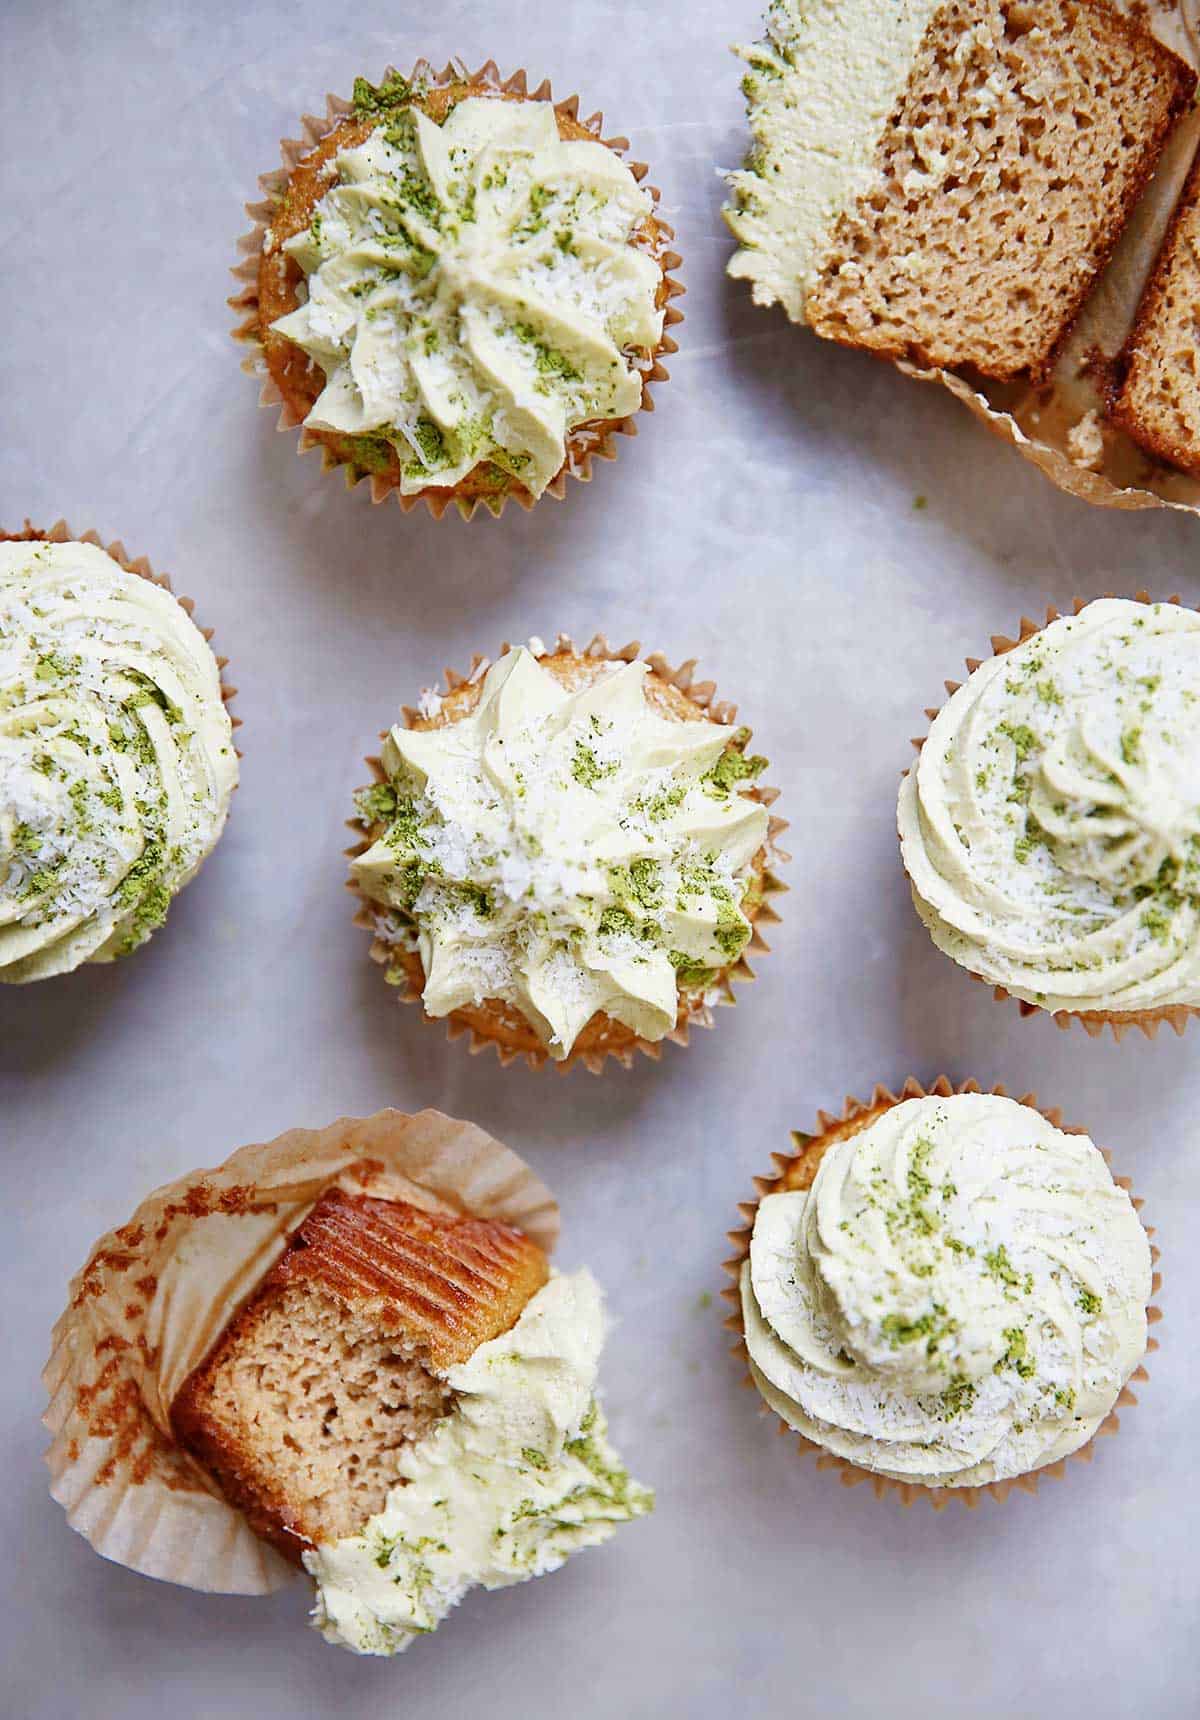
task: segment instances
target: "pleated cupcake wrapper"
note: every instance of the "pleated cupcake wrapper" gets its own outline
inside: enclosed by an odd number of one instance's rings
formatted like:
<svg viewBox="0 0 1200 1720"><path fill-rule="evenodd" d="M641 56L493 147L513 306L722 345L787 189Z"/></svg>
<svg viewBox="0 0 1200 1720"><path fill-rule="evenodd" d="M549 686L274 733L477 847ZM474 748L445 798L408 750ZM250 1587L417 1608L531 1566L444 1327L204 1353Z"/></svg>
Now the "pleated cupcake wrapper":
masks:
<svg viewBox="0 0 1200 1720"><path fill-rule="evenodd" d="M761 928L780 919L769 899L788 890L772 868L791 859L777 844L788 822L771 814L761 884L763 898L752 922L752 937L744 952L709 991L681 997L688 1010L661 1042L637 1039L629 1045L574 1051L564 1060L553 1060L545 1050L518 1050L501 1045L454 1011L444 1019L450 1040L466 1037L471 1055L494 1049L503 1067L521 1059L533 1070L552 1062L561 1073L579 1065L599 1075L610 1058L625 1068L632 1068L637 1053L659 1061L665 1042L687 1047L692 1029L714 1026L713 1007L735 1005L734 985L749 982L756 977L746 957L770 953ZM714 681L696 679L694 658L674 669L660 652L644 658L653 671L703 710L710 721L733 728L738 707L718 698ZM400 951L377 934L378 905L363 896L353 876L347 883L358 903L353 923L372 933L371 960L394 971ZM568 635L560 633L551 652L546 652L536 640L538 656L568 651L592 659L626 663L641 659L641 648L636 640L616 650L598 633L581 652ZM395 990L400 1003L420 1003L425 978L418 956L413 955L404 963L405 979ZM444 671L446 693L482 680L494 660L477 654L467 675L448 668ZM350 819L348 826L358 838L345 854L352 860L372 846L360 821ZM749 797L770 808L778 798L778 789L757 786ZM386 779L378 756L366 759L373 783ZM401 714L405 726L411 728L421 720L422 712L406 705ZM501 656L511 648L507 642L501 646Z"/></svg>
<svg viewBox="0 0 1200 1720"><path fill-rule="evenodd" d="M100 1554L135 1571L200 1590L249 1595L273 1592L296 1575L294 1568L256 1535L210 1479L173 1441L169 1413L178 1390L286 1247L286 1238L329 1186L404 1201L435 1212L466 1212L517 1227L548 1253L558 1237L559 1211L549 1191L520 1158L476 1127L428 1110L411 1117L389 1109L364 1119L343 1118L320 1130L291 1130L271 1142L243 1147L218 1167L191 1173L149 1195L128 1223L102 1237L71 1284L69 1302L52 1333L52 1353L42 1376L50 1401L44 1419L54 1438L47 1454L52 1493L73 1526Z"/></svg>
<svg viewBox="0 0 1200 1720"><path fill-rule="evenodd" d="M927 1088L910 1076L897 1093L877 1084L867 1102L848 1096L840 1115L819 1110L815 1132L793 1134L794 1152L773 1154L774 1172L754 1178L755 1198L738 1205L742 1223L727 1234L734 1251L722 1268L732 1281L720 1294L732 1307L724 1325L738 1335L731 1353L748 1363L739 1287L742 1267L749 1255L750 1243L759 1203L767 1195L797 1186L809 1187L824 1152L837 1141L857 1133L895 1106L910 1099L982 1092L980 1085L971 1079L955 1086L943 1075ZM1119 1432L1119 1409L1134 1407L1138 1401L1130 1385L1145 1382L1149 1376L1144 1361L1135 1368L1112 1409L1088 1443L1058 1461L1016 1477L976 1487L932 1487L876 1474L835 1454L803 1436L777 1416L779 1434L794 1436L802 1453L814 1453L817 1469L833 1472L845 1488L868 1482L877 1498L894 1497L907 1508L923 1497L939 1512L956 1496L968 1508L977 1508L985 1495L1002 1502L1014 1491L1035 1494L1042 1480L1063 1478L1069 1461L1092 1462L1097 1440ZM1087 1131L1064 1125L1059 1109L1043 1109L1032 1092L1018 1100L1067 1133L1079 1134ZM1152 1296L1161 1290L1160 1251L1153 1241L1155 1229L1144 1225L1153 1261ZM1129 1193L1140 1218L1143 1200L1132 1194L1129 1178L1116 1176L1114 1182ZM1155 1326L1163 1319L1159 1306L1152 1304L1146 1309L1148 1325ZM741 1385L757 1392L748 1366ZM1147 1356L1159 1348L1157 1337L1147 1339ZM988 1090L999 1097L1008 1096L1002 1084ZM1111 1160L1107 1150L1101 1149L1107 1164ZM762 1414L774 1414L764 1403Z"/></svg>
<svg viewBox="0 0 1200 1720"><path fill-rule="evenodd" d="M1065 1030L1077 1023L1093 1038L1102 1036L1106 1027L1110 1029L1117 1043L1134 1030L1152 1040L1165 1023L1178 1035L1183 1034L1189 1020L1200 1012L1196 1007L1185 1005L1170 1005L1135 1011L1051 1011L1036 1003L1014 998L1023 1017L1049 1014L1059 1028ZM1060 618L1063 613L1052 606L1047 609L1045 622L1039 624L1028 617L1022 616L1015 638L993 634L991 641L993 656L1005 655ZM1004 986L994 985L992 989L996 1001L1007 1001L1012 995ZM1093 600L1076 598L1069 613L1077 615ZM1155 601L1145 590L1136 593L1133 600L1147 605ZM949 697L953 697L963 683L947 680L944 684ZM965 664L970 675L981 666L982 659L968 658ZM926 707L925 715L931 724L940 713L938 707ZM972 980L985 985L990 983L982 976L964 967ZM924 745L924 738L914 738L912 744L919 754ZM1173 596L1163 601L1179 606L1181 598Z"/></svg>
<svg viewBox="0 0 1200 1720"><path fill-rule="evenodd" d="M61 518L47 530L36 528L27 517L20 532L6 532L0 528L0 542L25 542L44 541L52 543L78 542L100 548L126 572L146 579L174 595L169 575L155 573L147 556L130 559L121 540L105 542L95 530L90 529L80 534L73 532L65 519ZM229 659L218 655L215 660L221 676L220 690L222 700L228 709L237 693L237 688L226 683L223 675ZM196 619L194 600L189 597L177 597L178 604L196 624L205 640L211 645L214 629L202 627ZM241 719L230 711L231 726L235 729L241 726ZM235 748L239 760L243 754Z"/></svg>
<svg viewBox="0 0 1200 1720"><path fill-rule="evenodd" d="M1037 385L973 380L945 370L899 360L898 368L911 377L943 386L993 432L1044 473L1057 488L1091 504L1126 510L1164 507L1200 514L1200 478L1156 461L1106 415L1107 379L1133 328L1142 291L1150 277L1200 138L1199 106L1180 120L1144 193L1062 349L1048 381ZM1200 0L1149 0L1139 5L1115 0L1120 10L1133 13L1193 68L1200 67ZM1102 446L1098 455L1089 451L1098 431Z"/></svg>
<svg viewBox="0 0 1200 1720"><path fill-rule="evenodd" d="M320 437L304 427L303 418L283 397L266 366L260 326L258 276L265 238L293 170L326 136L355 111L352 102L329 93L324 116L302 115L299 138L281 142L282 167L259 177L261 200L244 206L254 225L237 243L241 258L232 270L240 289L226 301L239 317L232 338L251 349L241 368L261 381L260 406L280 408L277 427L281 431L299 430L298 455L321 448L323 471L344 468L347 488L354 489L364 477L372 504L394 495L405 513L422 504L438 520L452 504L465 519L481 511L498 518L511 498L528 511L537 501L521 488L492 497L456 497L451 489L428 487L414 495L404 495L392 476L366 474L336 456ZM578 95L555 102L548 79L533 88L524 69L504 78L492 59L472 73L461 60L452 61L439 71L423 58L417 62L406 81L434 89L465 83L475 93L551 102L556 114L582 125L599 141L624 158L630 146L626 137L604 138L601 112L580 120ZM642 370L641 412L655 410L650 384L670 380L662 359L678 350L670 330L684 318L674 301L687 290L672 276L682 259L671 247L675 233L659 212L660 192L648 185L656 236L649 252L664 273L664 335ZM595 460L613 461L617 456L617 437L638 434L635 414L597 426L581 426L567 436L567 462L542 494L563 500L567 492L567 477L590 483ZM642 184L650 170L643 162L626 161L635 180ZM383 75L384 83L398 74L390 65Z"/></svg>

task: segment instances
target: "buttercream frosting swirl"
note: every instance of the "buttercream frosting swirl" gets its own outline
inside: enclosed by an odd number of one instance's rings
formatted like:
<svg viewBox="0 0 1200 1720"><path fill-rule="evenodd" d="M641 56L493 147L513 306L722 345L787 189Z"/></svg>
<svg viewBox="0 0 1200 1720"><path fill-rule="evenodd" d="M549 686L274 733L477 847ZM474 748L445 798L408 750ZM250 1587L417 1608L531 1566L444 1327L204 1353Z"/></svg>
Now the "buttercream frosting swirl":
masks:
<svg viewBox="0 0 1200 1720"><path fill-rule="evenodd" d="M307 275L307 301L271 325L317 361L327 381L305 422L316 428L382 438L400 455L403 493L455 484L485 460L538 496L565 463L568 433L582 423L624 417L641 405L643 369L662 336L661 268L635 240L653 205L618 154L596 140L563 140L550 103L473 96L459 102L440 126L417 106L396 108L359 145L336 156L336 181L317 206L310 226L283 244Z"/></svg>
<svg viewBox="0 0 1200 1720"><path fill-rule="evenodd" d="M963 1095L908 1100L825 1151L810 1190L769 1194L759 1205L740 1287L752 1376L770 1407L807 1438L870 1472L932 1487L971 1486L1007 1479L1057 1461L1085 1444L1108 1414L1145 1350L1152 1267L1148 1241L1129 1196L1113 1182L1102 1156L1086 1136L1065 1134L1031 1108L997 1095Z"/></svg>
<svg viewBox="0 0 1200 1720"><path fill-rule="evenodd" d="M555 1570L576 1550L608 1540L618 1525L651 1510L653 1493L631 1480L608 1442L604 1417L594 1393L605 1322L600 1291L588 1271L553 1277L531 1300L511 1331L482 1345L466 1362L445 1372L457 1396L453 1408L423 1440L401 1451L401 1481L358 1535L317 1547L304 1558L319 1587L314 1622L326 1639L361 1653L392 1654L434 1629L473 1584L495 1589Z"/></svg>
<svg viewBox="0 0 1200 1720"><path fill-rule="evenodd" d="M1088 605L979 667L935 719L919 761L903 782L898 806L902 851L918 910L938 947L975 973L1025 1000L1056 1011L1128 1012L1200 1003L1200 614L1175 606L1106 598Z"/></svg>
<svg viewBox="0 0 1200 1720"><path fill-rule="evenodd" d="M739 958L752 933L742 905L754 878L753 861L768 839L768 812L749 792L764 761L744 757L744 736L710 721L671 721L657 714L645 696L646 663L621 664L572 692L523 648L508 653L489 669L472 714L438 728L391 730L382 749L386 781L359 797L360 817L381 835L353 865L360 890L387 910L380 935L400 944L410 930L425 973L424 1005L433 1017L492 998L512 1005L528 1019L555 1059L564 1059L592 1015L602 1011L647 1040L661 1039L677 1021L680 989L704 987Z"/></svg>
<svg viewBox="0 0 1200 1720"><path fill-rule="evenodd" d="M194 875L223 829L238 770L229 717L222 700L217 664L202 634L174 596L151 580L126 571L99 548L84 543L32 541L0 544L0 982L21 983L70 971L85 961L108 961L139 946L164 919L171 898Z"/></svg>

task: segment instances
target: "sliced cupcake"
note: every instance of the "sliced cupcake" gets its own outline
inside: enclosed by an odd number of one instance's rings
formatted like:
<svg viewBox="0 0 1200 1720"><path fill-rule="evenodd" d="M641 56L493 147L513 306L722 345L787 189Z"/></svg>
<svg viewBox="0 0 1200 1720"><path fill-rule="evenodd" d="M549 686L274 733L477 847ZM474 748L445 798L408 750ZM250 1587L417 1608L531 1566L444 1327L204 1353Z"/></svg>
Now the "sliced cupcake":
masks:
<svg viewBox="0 0 1200 1720"><path fill-rule="evenodd" d="M1098 0L774 0L767 13L767 39L740 52L750 66L744 82L755 146L746 168L729 176L735 197L726 217L739 245L728 272L750 281L756 303L774 303L827 338L926 366L969 367L992 379L1045 376L1195 87L1194 72L1138 24Z"/></svg>
<svg viewBox="0 0 1200 1720"><path fill-rule="evenodd" d="M388 1114L238 1153L220 1172L199 1174L152 1197L115 1239L103 1238L74 1288L51 1366L57 1492L101 1551L159 1577L243 1593L274 1586L273 1547L316 1583L314 1623L328 1641L364 1654L394 1654L435 1629L471 1587L499 1588L549 1571L652 1507L652 1494L630 1479L609 1443L594 1387L606 1323L600 1292L589 1272L554 1273L542 1246L513 1224L456 1205L473 1188L491 1205L531 1212L546 1235L545 1193L515 1157L468 1128L430 1114L410 1119ZM244 1541L252 1534L270 1558L254 1573Z"/></svg>
<svg viewBox="0 0 1200 1720"><path fill-rule="evenodd" d="M1052 611L1043 629L1025 622L1018 642L996 638L997 656L979 665L935 717L919 758L901 785L898 815L902 854L918 911L937 947L978 977L1034 1008L1081 1020L1092 1032L1169 1022L1179 1030L1200 998L1200 614L1174 604L1103 598L1064 618Z"/></svg>
<svg viewBox="0 0 1200 1720"><path fill-rule="evenodd" d="M374 932L373 952L392 982L423 1002L425 1012L512 1057L601 1066L609 1054L627 1063L637 1048L655 1053L665 1038L685 1038L689 1024L710 1019L710 1003L729 996L759 921L770 918L772 841L782 826L766 810L774 795L756 785L766 761L747 752L749 730L733 728L734 709L714 704L712 687L629 650L614 655L598 640L582 653L563 638L553 652L514 649L430 701L387 734L375 784L357 797L363 844L352 862L353 885L367 903L359 919Z"/></svg>
<svg viewBox="0 0 1200 1720"><path fill-rule="evenodd" d="M904 1499L986 1487L1000 1495L1084 1451L1097 1433L1115 1429L1115 1406L1132 1400L1127 1382L1143 1377L1155 1277L1150 1243L1125 1185L1114 1182L1103 1156L1085 1134L1063 1131L1057 1115L969 1085L956 1093L943 1080L928 1095L914 1081L898 1096L878 1088L869 1106L850 1101L841 1120L823 1116L816 1136L796 1136L797 1152L761 1181L729 1268L736 1278L734 1325L742 1332L753 1384L784 1425L841 1467L848 1482L875 1477L878 1492L897 1484Z"/></svg>
<svg viewBox="0 0 1200 1720"><path fill-rule="evenodd" d="M76 542L62 525L44 538L32 531L0 538L0 983L23 983L70 972L85 962L110 961L137 948L164 922L171 900L195 874L222 834L239 769L219 663L191 616L191 602L177 600L145 562L129 562L118 543L106 551L93 536Z"/></svg>
<svg viewBox="0 0 1200 1720"><path fill-rule="evenodd" d="M659 357L675 347L666 329L674 321L671 234L640 182L646 170L623 159L624 141L603 141L600 116L581 122L576 100L554 104L547 84L530 93L523 75L502 82L490 63L473 76L453 65L438 75L422 63L408 80L390 71L378 86L357 79L353 102L331 100L327 121L305 121L305 142L284 145L285 169L263 180L267 201L250 209L259 224L246 242L245 289L230 303L249 314L237 333L256 347L251 367L270 378L266 400L283 402L283 426L303 424L303 446L319 444L352 483L368 475L375 501L394 492L406 507L423 498L438 516L451 502L468 516L480 504L498 513L508 496L529 507L547 491L562 496L566 474L588 477L593 456L613 457L613 432L630 429L653 381L667 378Z"/></svg>

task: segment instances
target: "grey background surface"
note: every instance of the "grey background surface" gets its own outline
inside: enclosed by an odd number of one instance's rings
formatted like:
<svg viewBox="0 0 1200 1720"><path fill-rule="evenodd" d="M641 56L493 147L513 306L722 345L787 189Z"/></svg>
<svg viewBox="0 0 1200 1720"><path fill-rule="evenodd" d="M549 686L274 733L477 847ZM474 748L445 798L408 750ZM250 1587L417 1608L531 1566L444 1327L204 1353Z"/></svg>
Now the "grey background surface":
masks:
<svg viewBox="0 0 1200 1720"><path fill-rule="evenodd" d="M933 952L912 913L892 834L895 783L943 679L1024 612L1113 589L1200 598L1200 521L1103 513L1061 496L943 395L805 336L727 281L717 165L737 163L746 138L731 42L757 33L757 0L474 4L2 0L0 40L0 519L94 525L171 572L232 660L246 761L227 835L160 935L130 962L0 995L2 1583L4 1720L427 1713L526 1716L1044 1715L1173 1719L1197 1712L1197 1510L1200 1033L1118 1046L1021 1019ZM70 1272L151 1187L253 1140L392 1104L471 1117L527 1156L562 1198L565 1264L590 1263L608 1289L616 1322L604 1369L613 1429L635 1472L659 1487L658 1513L549 1580L468 1601L439 1635L394 1663L354 1660L306 1631L303 1586L267 1601L212 1598L165 1587L100 1562L46 1495L39 1372ZM684 255L687 322L657 413L593 484L498 522L402 518L300 461L239 370L224 302L245 200L302 110L420 52L524 64L604 111L651 164ZM506 638L598 629L701 661L754 727L792 822L791 894L759 982L692 1049L605 1079L498 1069L395 1006L349 920L341 827L371 739L422 686ZM1000 1508L906 1511L837 1485L755 1414L720 1322L724 1233L771 1151L846 1093L942 1070L1036 1090L1093 1131L1135 1179L1164 1248L1164 1341L1142 1402L1090 1467Z"/></svg>

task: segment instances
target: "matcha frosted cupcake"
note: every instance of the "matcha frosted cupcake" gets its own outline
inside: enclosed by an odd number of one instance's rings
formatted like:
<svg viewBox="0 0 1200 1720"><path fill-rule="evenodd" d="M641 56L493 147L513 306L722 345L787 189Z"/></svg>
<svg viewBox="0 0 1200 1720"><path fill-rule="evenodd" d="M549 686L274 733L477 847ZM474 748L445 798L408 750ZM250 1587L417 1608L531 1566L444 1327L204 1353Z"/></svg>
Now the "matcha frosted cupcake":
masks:
<svg viewBox="0 0 1200 1720"><path fill-rule="evenodd" d="M589 477L592 457L613 457L613 437L649 399L647 383L667 378L659 357L675 348L666 328L674 322L671 231L656 215L656 195L640 187L646 169L623 160L624 141L604 142L599 117L580 122L576 100L554 104L547 84L530 93L523 73L503 82L490 62L474 75L454 64L438 75L424 62L407 79L390 70L378 86L357 79L352 103L331 98L325 121L306 121L303 141L283 145L284 169L263 179L266 201L249 207L257 223L237 273L247 285L231 302L245 316L236 333L255 348L247 367L268 379L263 402L283 404L281 427L302 426L302 448L321 445L327 464L344 466L349 484L368 476L374 501L394 493L406 509L423 498L438 517L451 502L468 517L480 504L497 514L509 496L528 507L546 492L562 496L566 476Z"/></svg>
<svg viewBox="0 0 1200 1720"><path fill-rule="evenodd" d="M911 1081L899 1096L878 1088L868 1106L850 1100L841 1119L822 1114L816 1135L797 1135L794 1157L776 1156L777 1172L760 1180L728 1269L736 1281L734 1326L743 1336L752 1382L769 1408L851 1483L873 1476L878 1492L897 1487L906 1503L924 1494L937 1505L953 1490L973 1504L984 1487L1001 1497L1014 1482L1030 1491L1038 1473L1060 1474L1068 1456L1089 1454L1093 1437L1116 1429L1115 1407L1134 1401L1127 1382L1142 1378L1158 1284L1152 1248L1124 1182L1114 1182L1102 1154L1084 1134L1063 1130L1058 1114L968 1084L956 1092L943 1079L928 1093Z"/></svg>
<svg viewBox="0 0 1200 1720"><path fill-rule="evenodd" d="M917 762L902 783L898 808L902 853L918 911L938 947L973 974L1032 1008L1052 1011L1063 1026L1078 1018L1092 1033L1170 1023L1179 1031L1200 1002L1200 617L1173 604L1103 598L1064 618L1051 611L1043 629L1024 622L1019 640L995 639L996 657L977 665L935 719Z"/></svg>
<svg viewBox="0 0 1200 1720"><path fill-rule="evenodd" d="M479 1130L435 1113L383 1112L243 1148L218 1168L194 1172L146 1198L128 1224L100 1239L73 1283L46 1372L52 1490L71 1522L106 1558L159 1579L217 1593L266 1594L306 1571L314 1586L313 1624L328 1641L362 1654L392 1655L435 1630L471 1587L499 1588L550 1572L652 1508L653 1495L630 1477L610 1443L595 1387L607 1322L600 1290L587 1270L558 1274L547 1259L558 1234L557 1206L525 1164Z"/></svg>
<svg viewBox="0 0 1200 1720"><path fill-rule="evenodd" d="M131 563L118 543L105 550L93 533L76 542L62 523L45 537L31 530L0 539L0 983L23 983L69 972L87 961L110 961L139 947L165 919L170 902L199 869L223 830L239 769L219 663L191 616L191 602L177 600L144 561Z"/></svg>
<svg viewBox="0 0 1200 1720"><path fill-rule="evenodd" d="M770 869L780 825L767 811L775 793L757 786L766 761L748 752L749 730L733 728L734 709L715 702L713 688L655 658L642 662L635 646L614 654L598 639L582 652L562 638L550 653L536 640L457 680L388 732L375 783L357 796L362 843L353 853L352 884L364 900L359 919L374 934L373 953L395 986L480 1046L494 1043L505 1062L521 1054L532 1064L582 1062L598 1070L610 1054L628 1065L636 1049L656 1056L664 1038L685 1042L689 1025L709 1022L712 1003L732 999L731 980L748 976L745 951L764 947L755 925L775 917L767 897L780 888Z"/></svg>

